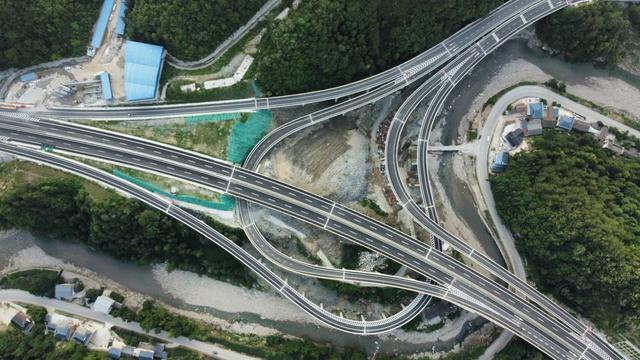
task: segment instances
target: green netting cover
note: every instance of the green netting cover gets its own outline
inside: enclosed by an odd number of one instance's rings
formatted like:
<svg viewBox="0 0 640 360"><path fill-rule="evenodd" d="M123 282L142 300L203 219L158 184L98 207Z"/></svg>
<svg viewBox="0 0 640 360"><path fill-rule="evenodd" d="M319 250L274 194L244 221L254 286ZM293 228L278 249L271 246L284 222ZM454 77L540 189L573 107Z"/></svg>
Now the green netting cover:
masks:
<svg viewBox="0 0 640 360"><path fill-rule="evenodd" d="M190 116L186 117L186 122L188 125L193 124L204 122L213 122L231 120L240 119L241 115L238 111L233 113L228 113L212 114L204 115Z"/></svg>
<svg viewBox="0 0 640 360"><path fill-rule="evenodd" d="M231 131L229 139L227 154L227 159L236 164L242 164L251 150L260 139L268 132L271 122L271 112L266 110L261 110L250 114L246 122L237 121Z"/></svg>
<svg viewBox="0 0 640 360"><path fill-rule="evenodd" d="M116 169L113 169L113 174L132 183L137 185L150 191L176 200L196 205L218 210L228 211L233 209L235 205L234 198L223 194L220 197L220 201L218 202L202 199L195 196L187 195L176 195L155 185L134 177Z"/></svg>
<svg viewBox="0 0 640 360"><path fill-rule="evenodd" d="M251 81L251 83L254 93L256 97L262 97L262 93L259 88L255 79Z"/></svg>

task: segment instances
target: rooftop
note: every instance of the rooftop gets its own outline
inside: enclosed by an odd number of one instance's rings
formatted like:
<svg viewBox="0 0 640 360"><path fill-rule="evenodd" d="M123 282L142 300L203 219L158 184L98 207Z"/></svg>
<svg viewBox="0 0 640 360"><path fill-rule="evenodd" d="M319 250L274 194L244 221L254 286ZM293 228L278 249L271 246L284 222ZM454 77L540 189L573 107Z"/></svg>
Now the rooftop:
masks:
<svg viewBox="0 0 640 360"><path fill-rule="evenodd" d="M71 284L59 284L55 286L55 291L54 297L59 300L72 300L74 293L73 289L75 285Z"/></svg>
<svg viewBox="0 0 640 360"><path fill-rule="evenodd" d="M124 35L125 25L124 19L127 8L127 5L125 0L120 0L120 5L118 13L118 17L115 29L115 33L118 35L122 36Z"/></svg>
<svg viewBox="0 0 640 360"><path fill-rule="evenodd" d="M94 32L91 43L91 47L95 49L100 47L106 31L108 23L111 10L114 4L114 0L105 0L103 3Z"/></svg>
<svg viewBox="0 0 640 360"><path fill-rule="evenodd" d="M570 116L563 115L560 118L557 126L562 129L569 131L573 128L573 125L575 121L575 118Z"/></svg>
<svg viewBox="0 0 640 360"><path fill-rule="evenodd" d="M38 79L37 78L37 74L35 72L31 71L32 72L28 72L20 76L20 81L25 82L26 82Z"/></svg>
<svg viewBox="0 0 640 360"><path fill-rule="evenodd" d="M111 310L115 301L112 299L108 297L102 295L97 298L92 307L94 311L100 312L101 313L108 314Z"/></svg>
<svg viewBox="0 0 640 360"><path fill-rule="evenodd" d="M163 59L164 48L160 46L131 41L127 41L125 49L125 71L124 75L125 81L125 91L127 100L132 101L146 100L155 98Z"/></svg>
<svg viewBox="0 0 640 360"><path fill-rule="evenodd" d="M537 103L533 103L529 104L529 115L533 118L542 118L543 116L543 104L539 102L535 102Z"/></svg>
<svg viewBox="0 0 640 360"><path fill-rule="evenodd" d="M109 73L105 72L107 71L103 71L99 73L101 84L102 92L104 101L112 101L113 99L110 78Z"/></svg>

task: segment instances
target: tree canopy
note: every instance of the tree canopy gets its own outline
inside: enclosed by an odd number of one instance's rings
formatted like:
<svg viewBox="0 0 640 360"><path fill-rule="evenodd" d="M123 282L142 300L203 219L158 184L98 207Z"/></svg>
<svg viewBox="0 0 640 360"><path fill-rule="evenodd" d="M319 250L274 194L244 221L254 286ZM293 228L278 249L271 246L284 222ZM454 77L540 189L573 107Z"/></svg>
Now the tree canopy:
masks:
<svg viewBox="0 0 640 360"><path fill-rule="evenodd" d="M11 189L0 194L0 226L21 228L46 235L78 240L122 259L145 263L167 262L170 268L178 268L245 285L252 285L255 281L239 262L222 249L184 225L160 212L150 208L136 200L124 198L114 193L98 200L90 196L77 178L60 178L54 177L35 183L20 184ZM246 238L242 230L230 228L222 224L207 220L211 226L238 243L245 242Z"/></svg>
<svg viewBox="0 0 640 360"><path fill-rule="evenodd" d="M102 1L98 0L34 0L30 1L16 0L0 0L0 65L0 69L15 67L21 68L66 57L82 55L86 51L86 47L92 35L91 30L97 19Z"/></svg>
<svg viewBox="0 0 640 360"><path fill-rule="evenodd" d="M136 40L163 45L171 54L183 60L197 60L209 54L228 37L249 20L260 8L266 0L245 0L239 1L217 0L136 0L132 8L126 16L127 27L126 32L129 37Z"/></svg>
<svg viewBox="0 0 640 360"><path fill-rule="evenodd" d="M499 0L448 0L440 1L430 0L417 2L412 0L389 1L381 0L366 1L362 0L310 0L301 2L300 6L285 19L271 23L261 42L257 62L257 76L262 86L271 94L282 94L300 92L340 85L380 72L414 56L439 42L465 25L480 17L505 1Z"/></svg>
<svg viewBox="0 0 640 360"><path fill-rule="evenodd" d="M626 328L630 324L637 324L640 313L640 241L640 161L616 157L600 147L594 138L588 135L568 134L548 130L543 135L533 139L533 150L515 155L504 173L490 178L499 214L515 235L517 247L526 260L530 277L542 288L584 315L604 326Z"/></svg>
<svg viewBox="0 0 640 360"><path fill-rule="evenodd" d="M536 32L539 38L551 47L560 50L569 61L588 62L592 61L615 64L623 58L630 32L630 22L621 8L611 3L600 1L587 6L575 7L569 7L557 13L540 20L536 25Z"/></svg>

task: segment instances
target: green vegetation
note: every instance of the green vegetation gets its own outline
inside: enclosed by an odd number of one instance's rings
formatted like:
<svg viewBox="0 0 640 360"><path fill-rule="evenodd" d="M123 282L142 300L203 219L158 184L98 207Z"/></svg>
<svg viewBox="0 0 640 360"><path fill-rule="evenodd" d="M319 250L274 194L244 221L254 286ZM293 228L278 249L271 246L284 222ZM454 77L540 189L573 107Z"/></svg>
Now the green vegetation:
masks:
<svg viewBox="0 0 640 360"><path fill-rule="evenodd" d="M630 4L627 9L627 15L629 20L635 31L640 31L640 4Z"/></svg>
<svg viewBox="0 0 640 360"><path fill-rule="evenodd" d="M73 0L61 0L57 1L41 0L26 1L18 0L2 0L0 8L0 16L3 20L0 24L0 70L11 67L25 67L66 57L83 55L92 35L91 30L98 16L102 1L96 0L77 1Z"/></svg>
<svg viewBox="0 0 640 360"><path fill-rule="evenodd" d="M177 348L171 348L166 350L169 359L176 360L192 360L211 359L211 357L206 356L200 353L190 350L179 347Z"/></svg>
<svg viewBox="0 0 640 360"><path fill-rule="evenodd" d="M59 273L56 271L35 269L33 270L29 270L21 271L9 274L0 280L0 288L5 289L17 289L24 290L39 296L53 297L55 286L59 281Z"/></svg>
<svg viewBox="0 0 640 360"><path fill-rule="evenodd" d="M541 288L611 333L619 332L637 342L640 310L640 274L637 270L640 263L640 162L614 156L602 148L592 136L546 130L543 136L533 138L532 150L513 156L505 173L490 178L499 214L516 236L516 245L526 260L530 276Z"/></svg>
<svg viewBox="0 0 640 360"><path fill-rule="evenodd" d="M87 302L92 303L96 301L97 297L101 296L103 294L104 288L94 289L96 288L91 288L86 290L85 295Z"/></svg>
<svg viewBox="0 0 640 360"><path fill-rule="evenodd" d="M536 25L536 32L539 38L551 47L562 51L567 60L582 62L596 62L610 64L617 64L624 56L630 33L630 23L620 7L608 2L599 1L587 6L569 7L557 13L540 20Z"/></svg>
<svg viewBox="0 0 640 360"><path fill-rule="evenodd" d="M85 181L73 176L58 176L54 172L50 178L29 182L17 182L11 178L11 170L15 166L13 162L0 166L0 179L7 180L0 196L0 227L5 228L15 227L59 238L76 240L121 259L144 263L168 262L168 269L178 268L250 287L256 282L240 263L217 246L182 224L168 217L164 213L150 208L135 200L122 197L111 191L97 198L92 196L84 185ZM247 240L242 230L231 228L206 218L207 223L237 243L242 244Z"/></svg>
<svg viewBox="0 0 640 360"><path fill-rule="evenodd" d="M119 303L123 303L125 298L123 295L117 292L113 291L111 291L109 295L109 298Z"/></svg>
<svg viewBox="0 0 640 360"><path fill-rule="evenodd" d="M624 132L614 127L610 127L608 132L612 133L621 144L623 146L626 148L634 147L640 150L640 138L636 137L625 130Z"/></svg>
<svg viewBox="0 0 640 360"><path fill-rule="evenodd" d="M117 327L113 327L112 329L126 344L134 346L141 342L145 342L156 345L154 344L165 343L151 336L134 332L123 328Z"/></svg>
<svg viewBox="0 0 640 360"><path fill-rule="evenodd" d="M506 347L495 356L494 360L545 360L550 359L543 353L523 340L516 337L510 341Z"/></svg>
<svg viewBox="0 0 640 360"><path fill-rule="evenodd" d="M546 82L543 84L547 87L561 94L566 94L566 84L563 82L559 81L556 79L551 79ZM557 106L556 102L551 103L553 106Z"/></svg>
<svg viewBox="0 0 640 360"><path fill-rule="evenodd" d="M223 331L211 325L190 319L184 316L174 314L150 301L146 301L141 309L136 315L135 321L139 321L145 331L160 330L165 330L173 336L183 336L201 341L219 344L229 349L251 355L268 359L306 359L363 360L367 358L365 354L355 350L334 348L326 345L319 345L305 339L296 339L284 338L279 335L275 335L264 337L234 333ZM122 329L116 329L117 333L129 343L137 344L140 340L155 343L148 336L136 334Z"/></svg>
<svg viewBox="0 0 640 360"><path fill-rule="evenodd" d="M72 341L68 342L58 342L51 333L45 335L44 328L44 322L46 314L46 309L34 306L29 306L27 313L30 318L34 321L34 325L30 333L27 335L13 328L0 332L0 358L4 360L43 360L76 359L89 360L108 359L107 353L93 351Z"/></svg>
<svg viewBox="0 0 640 360"><path fill-rule="evenodd" d="M380 208L380 206L374 201L370 199L366 198L359 201L357 202L363 207L371 209L374 213L382 217L386 217L388 214Z"/></svg>
<svg viewBox="0 0 640 360"><path fill-rule="evenodd" d="M218 121L194 123L190 123L186 120L182 120L162 125L153 122L119 121L107 121L103 122L97 121L87 122L88 125L96 127L140 137L164 143L199 152L219 158L226 159L228 142L228 138L235 121Z"/></svg>
<svg viewBox="0 0 640 360"><path fill-rule="evenodd" d="M176 81L170 84L167 89L166 96L167 100L171 102L185 103L228 100L237 99L250 98L254 97L253 90L250 81L241 81L233 85L227 87L208 89L203 88L192 92L183 92L179 87L183 85L193 83L193 81L184 81Z"/></svg>
<svg viewBox="0 0 640 360"><path fill-rule="evenodd" d="M161 44L173 55L183 60L197 60L209 54L221 43L243 25L255 14L265 1L260 0L227 1L219 0L136 0L133 9L129 11L126 17L127 25L126 32L129 37L136 40L153 43Z"/></svg>
<svg viewBox="0 0 640 360"><path fill-rule="evenodd" d="M466 135L467 142L470 142L476 140L478 135L478 130L476 129L469 129Z"/></svg>
<svg viewBox="0 0 640 360"><path fill-rule="evenodd" d="M390 68L410 58L436 44L448 36L501 4L503 0L455 0L418 2L410 0L391 1L379 0L309 0L301 3L299 8L282 21L272 22L261 42L257 60L256 75L267 91L267 95L275 95L300 92L331 87L356 80Z"/></svg>

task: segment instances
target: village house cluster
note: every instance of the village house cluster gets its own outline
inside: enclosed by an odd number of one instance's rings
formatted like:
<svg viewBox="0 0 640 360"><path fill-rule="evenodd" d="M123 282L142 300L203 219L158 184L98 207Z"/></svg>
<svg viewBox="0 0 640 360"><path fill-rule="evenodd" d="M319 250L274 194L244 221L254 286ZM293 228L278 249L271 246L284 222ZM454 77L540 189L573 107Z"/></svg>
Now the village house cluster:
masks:
<svg viewBox="0 0 640 360"><path fill-rule="evenodd" d="M609 132L609 127L599 122L591 122L582 115L572 111L562 108L561 104L554 103L549 105L545 99L533 98L524 98L509 106L504 115L510 119L516 119L503 128L501 150L495 154L495 158L491 166L491 171L495 173L501 172L507 169L510 154L520 151L526 137L541 135L544 129L554 129L568 133L573 131L591 134L599 140L603 147L618 155L634 158L640 157L639 149L631 148L627 149L618 142L615 136Z"/></svg>

